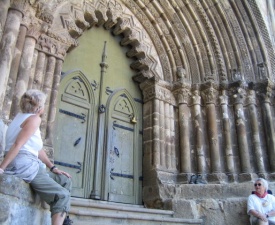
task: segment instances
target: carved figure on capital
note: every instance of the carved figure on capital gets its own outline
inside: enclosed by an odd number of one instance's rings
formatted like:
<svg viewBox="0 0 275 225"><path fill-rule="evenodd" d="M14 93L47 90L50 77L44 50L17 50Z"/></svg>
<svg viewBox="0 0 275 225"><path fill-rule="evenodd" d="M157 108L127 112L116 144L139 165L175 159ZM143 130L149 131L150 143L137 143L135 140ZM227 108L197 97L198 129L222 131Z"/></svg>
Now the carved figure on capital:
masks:
<svg viewBox="0 0 275 225"><path fill-rule="evenodd" d="M199 90L197 90L197 89L193 91L192 100L192 104L195 105L200 105L201 103L201 95L200 97L199 93L200 95Z"/></svg>
<svg viewBox="0 0 275 225"><path fill-rule="evenodd" d="M243 75L241 73L241 69L239 68L234 68L236 69L232 69L230 70L232 79L234 81L240 81L244 80Z"/></svg>
<svg viewBox="0 0 275 225"><path fill-rule="evenodd" d="M219 96L220 104L223 105L228 105L228 104L229 100L228 102L229 98L226 92L226 90L222 90L221 93L223 93Z"/></svg>
<svg viewBox="0 0 275 225"><path fill-rule="evenodd" d="M51 38L44 34L42 34L39 38L37 43L38 49L42 50L43 51L50 52L51 46L52 46L52 42Z"/></svg>
<svg viewBox="0 0 275 225"><path fill-rule="evenodd" d="M266 91L264 91L258 95L262 98L259 98L266 103L272 104L270 103L272 103L272 99L274 99L273 97L274 95L273 90L270 84L267 84L267 86L265 90Z"/></svg>
<svg viewBox="0 0 275 225"><path fill-rule="evenodd" d="M247 100L246 100L248 105L252 104L256 105L256 94L254 90L250 89L251 90L248 90Z"/></svg>
<svg viewBox="0 0 275 225"><path fill-rule="evenodd" d="M186 70L182 67L177 67L176 76L177 74L177 80L182 82L187 81L188 81L187 78Z"/></svg>
<svg viewBox="0 0 275 225"><path fill-rule="evenodd" d="M243 104L244 102L244 100L246 96L246 92L243 88L239 87L237 87L236 90L235 95L234 93L233 98L234 104Z"/></svg>
<svg viewBox="0 0 275 225"><path fill-rule="evenodd" d="M266 63L262 62L262 63L257 64L258 68L258 74L261 80L263 80L267 78L267 74Z"/></svg>

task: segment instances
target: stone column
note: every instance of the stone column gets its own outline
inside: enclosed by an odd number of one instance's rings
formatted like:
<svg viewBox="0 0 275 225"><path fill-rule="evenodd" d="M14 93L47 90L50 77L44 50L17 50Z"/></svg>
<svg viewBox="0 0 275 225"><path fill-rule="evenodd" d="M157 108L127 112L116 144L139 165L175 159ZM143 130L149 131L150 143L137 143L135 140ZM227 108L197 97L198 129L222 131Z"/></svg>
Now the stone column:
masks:
<svg viewBox="0 0 275 225"><path fill-rule="evenodd" d="M158 120L155 128L158 129L159 135L159 143L160 161L160 167L166 168L166 154L165 137L165 105L163 101L161 100L159 100L159 106L158 110L157 107L154 112L157 114L159 114L159 118Z"/></svg>
<svg viewBox="0 0 275 225"><path fill-rule="evenodd" d="M8 8L10 7L10 0L1 0L0 3L0 40L1 40L4 28L4 25L6 21L8 12Z"/></svg>
<svg viewBox="0 0 275 225"><path fill-rule="evenodd" d="M217 117L216 113L215 104L217 96L217 90L214 89L210 83L211 86L204 90L202 93L206 109L207 123L207 129L209 145L210 150L211 164L211 172L214 173L220 173L221 171L220 155L219 146L218 136L217 123Z"/></svg>
<svg viewBox="0 0 275 225"><path fill-rule="evenodd" d="M154 105L153 100L151 101L145 102L143 105L143 147L143 166L144 170L148 171L152 169L150 168L156 163L155 160L153 150L154 149L153 144L153 133L154 127L153 129L154 117L153 111Z"/></svg>
<svg viewBox="0 0 275 225"><path fill-rule="evenodd" d="M48 56L46 69L42 91L47 95L47 97L45 105L45 111L42 118L41 128L42 138L45 139L46 139L46 135L47 121L49 114L50 110L51 110L49 106L51 99L51 90L52 90L54 71L55 73L56 58L53 56ZM46 144L48 144L47 142Z"/></svg>
<svg viewBox="0 0 275 225"><path fill-rule="evenodd" d="M32 88L35 89L41 89L42 87L43 76L45 71L46 58L46 54L44 52L40 51L38 51L37 61L36 66L34 77Z"/></svg>
<svg viewBox="0 0 275 225"><path fill-rule="evenodd" d="M171 155L171 168L172 170L176 170L177 168L177 161L175 145L175 124L174 111L174 107L171 103L169 106L169 112L170 118L169 116L170 122L170 138L169 143L170 141Z"/></svg>
<svg viewBox="0 0 275 225"><path fill-rule="evenodd" d="M257 173L260 174L264 175L265 174L265 170L263 157L262 153L260 137L259 130L258 120L256 106L256 98L255 91L253 90L249 90L249 94L247 98L248 100L248 106L250 114L251 127L252 135L253 151L255 154L255 158L257 169Z"/></svg>
<svg viewBox="0 0 275 225"><path fill-rule="evenodd" d="M248 145L246 128L245 123L244 111L243 106L243 101L246 95L245 90L240 87L237 88L237 93L233 95L234 102L235 120L236 129L237 135L238 146L240 159L240 167L241 173L239 177L241 182L242 181L250 180L251 178L249 175L251 171L250 159Z"/></svg>
<svg viewBox="0 0 275 225"><path fill-rule="evenodd" d="M182 88L180 91L178 95L179 111L179 132L180 138L179 136L180 146L180 172L188 175L191 171L191 162L190 141L189 125L190 115L190 111L188 105L188 99L190 94L190 90L186 88Z"/></svg>
<svg viewBox="0 0 275 225"><path fill-rule="evenodd" d="M194 130L195 146L195 150L197 158L197 173L202 175L205 174L206 170L206 162L204 150L203 135L203 131L201 113L201 97L199 94L199 90L196 89L193 94L192 99L193 110L192 115L194 123Z"/></svg>
<svg viewBox="0 0 275 225"><path fill-rule="evenodd" d="M21 97L27 89L28 88L29 78L32 63L33 55L38 34L32 29L29 29L26 37L19 67L18 75L12 106L12 110L11 110L13 115L16 115L20 110L19 102Z"/></svg>
<svg viewBox="0 0 275 225"><path fill-rule="evenodd" d="M275 159L275 133L274 122L271 107L271 98L273 97L271 93L272 90L270 86L268 84L267 89L267 90L264 96L263 101L263 117L265 132L267 142L268 156L269 164L271 172L271 173L275 174L275 163L274 165Z"/></svg>
<svg viewBox="0 0 275 225"><path fill-rule="evenodd" d="M6 89L12 61L15 48L16 42L18 35L21 21L22 21L23 16L23 12L20 11L20 5L14 5L10 8L10 9L8 13L2 37L0 44L1 53L0 56L0 109L2 109L5 96ZM24 4L24 1L22 1L22 4ZM15 2L17 3L19 4L19 2Z"/></svg>
<svg viewBox="0 0 275 225"><path fill-rule="evenodd" d="M226 164L226 172L229 178L229 181L235 181L235 176L234 159L232 147L231 132L231 125L229 117L228 106L228 97L225 90L222 90L222 94L219 98L222 112L223 135L222 135L224 138L224 144Z"/></svg>
<svg viewBox="0 0 275 225"><path fill-rule="evenodd" d="M36 66L38 57L38 51L36 48L34 51L32 63L30 71L29 79L28 88L28 89L36 89L34 88L33 88L34 80Z"/></svg>
<svg viewBox="0 0 275 225"><path fill-rule="evenodd" d="M164 146L165 146L163 150L164 150L165 154L165 168L170 169L171 169L172 164L171 159L171 136L170 117L171 119L170 108L169 103L164 103L165 113L164 120L165 124L164 131L165 135L164 142L165 142Z"/></svg>
<svg viewBox="0 0 275 225"><path fill-rule="evenodd" d="M153 166L158 167L161 163L160 149L161 144L160 135L160 125L159 127L160 119L160 111L159 113L160 105L160 100L156 99L154 99L153 102L153 132L152 130L153 135L152 140L153 138L153 150L152 154L153 160Z"/></svg>
<svg viewBox="0 0 275 225"><path fill-rule="evenodd" d="M57 101L58 93L58 89L60 84L61 74L63 64L63 60L59 59L57 59L56 62L53 79L53 82L51 92L51 97L49 103L49 110L47 124L46 134L45 141L49 146L53 146L53 134L54 122L56 114Z"/></svg>
<svg viewBox="0 0 275 225"><path fill-rule="evenodd" d="M12 62L10 73L7 85L6 95L4 100L3 109L4 114L6 117L6 119L13 118L15 115L11 110L12 101L14 96L16 83L17 79L19 66L24 45L27 32L27 28L25 25L21 25L16 45L14 56Z"/></svg>

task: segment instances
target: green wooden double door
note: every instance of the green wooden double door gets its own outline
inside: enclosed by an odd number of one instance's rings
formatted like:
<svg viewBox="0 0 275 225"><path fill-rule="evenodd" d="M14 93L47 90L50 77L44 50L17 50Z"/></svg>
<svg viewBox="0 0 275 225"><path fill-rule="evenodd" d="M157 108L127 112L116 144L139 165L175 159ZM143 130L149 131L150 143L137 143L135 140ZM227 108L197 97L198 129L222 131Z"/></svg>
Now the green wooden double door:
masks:
<svg viewBox="0 0 275 225"><path fill-rule="evenodd" d="M86 75L80 70L75 70L64 73L59 90L56 117L54 137L54 157L55 163L59 168L68 172L72 175L73 187L72 196L84 198L91 198L109 201L136 204L141 204L142 174L142 104L141 99L131 95L129 91L132 87L127 84L123 85L123 81L118 80L116 85L112 84L113 81L107 82L97 76L96 80L88 79Z"/></svg>
<svg viewBox="0 0 275 225"><path fill-rule="evenodd" d="M64 73L59 86L54 138L54 162L62 169L69 172L72 176L73 185L72 196L133 204L142 204L142 177L142 96L138 85L131 80L135 73L130 66L133 61L125 55L129 48L120 46L121 37L112 35L110 31L97 26L87 30L78 40L78 46L67 53L63 66Z"/></svg>

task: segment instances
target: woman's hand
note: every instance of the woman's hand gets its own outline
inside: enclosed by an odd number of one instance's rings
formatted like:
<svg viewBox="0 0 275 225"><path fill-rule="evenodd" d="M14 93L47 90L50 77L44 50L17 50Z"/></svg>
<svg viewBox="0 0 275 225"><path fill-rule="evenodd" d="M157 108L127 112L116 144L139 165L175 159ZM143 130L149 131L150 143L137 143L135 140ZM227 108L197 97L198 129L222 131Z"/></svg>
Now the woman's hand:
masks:
<svg viewBox="0 0 275 225"><path fill-rule="evenodd" d="M266 217L266 215L261 213L258 213L257 217L263 221L267 222L268 220Z"/></svg>
<svg viewBox="0 0 275 225"><path fill-rule="evenodd" d="M60 170L56 167L52 170L53 173L58 174L62 174L68 177L69 178L71 178L71 175L68 173L64 171Z"/></svg>

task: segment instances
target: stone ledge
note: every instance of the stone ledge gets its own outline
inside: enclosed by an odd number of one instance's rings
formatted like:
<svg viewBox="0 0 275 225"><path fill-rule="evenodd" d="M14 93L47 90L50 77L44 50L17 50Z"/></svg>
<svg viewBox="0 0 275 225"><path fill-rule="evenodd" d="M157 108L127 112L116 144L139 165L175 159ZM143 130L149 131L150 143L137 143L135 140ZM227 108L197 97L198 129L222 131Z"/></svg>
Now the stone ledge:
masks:
<svg viewBox="0 0 275 225"><path fill-rule="evenodd" d="M33 225L51 225L50 214L48 209L48 205L40 201L40 198L32 190L29 185L21 179L11 175L0 174L0 225L20 225L24 224Z"/></svg>
<svg viewBox="0 0 275 225"><path fill-rule="evenodd" d="M1 176L0 174L0 194L5 195L6 195L18 198L18 200L21 200L33 203L35 202L35 195L28 184L21 179L15 176L2 174Z"/></svg>

